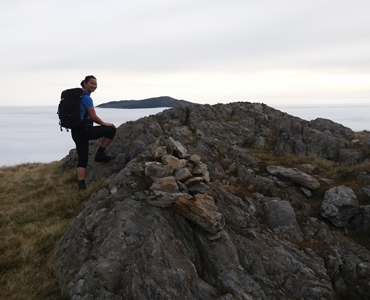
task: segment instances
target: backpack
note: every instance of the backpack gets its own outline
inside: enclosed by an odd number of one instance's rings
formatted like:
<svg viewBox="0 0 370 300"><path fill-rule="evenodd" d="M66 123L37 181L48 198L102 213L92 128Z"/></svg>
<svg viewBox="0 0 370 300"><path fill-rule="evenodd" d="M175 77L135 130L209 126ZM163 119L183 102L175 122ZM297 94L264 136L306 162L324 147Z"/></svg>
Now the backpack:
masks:
<svg viewBox="0 0 370 300"><path fill-rule="evenodd" d="M68 133L68 129L72 129L80 127L83 123L80 118L80 104L83 93L83 88L73 88L65 90L61 93L61 99L58 108L59 123L61 131L63 131L62 127L66 128ZM87 112L84 117L84 121L87 116Z"/></svg>

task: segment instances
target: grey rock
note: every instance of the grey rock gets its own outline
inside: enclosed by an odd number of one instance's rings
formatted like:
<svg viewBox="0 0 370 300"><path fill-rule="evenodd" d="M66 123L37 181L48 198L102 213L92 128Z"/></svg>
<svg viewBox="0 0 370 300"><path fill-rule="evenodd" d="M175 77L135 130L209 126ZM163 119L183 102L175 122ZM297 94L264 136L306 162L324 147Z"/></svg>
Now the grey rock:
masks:
<svg viewBox="0 0 370 300"><path fill-rule="evenodd" d="M309 127L317 129L322 132L327 131L332 134L344 135L348 135L352 133L351 129L340 124L334 122L330 120L322 118L317 118L309 123Z"/></svg>
<svg viewBox="0 0 370 300"><path fill-rule="evenodd" d="M171 167L175 170L179 170L182 166L182 164L180 160L176 157L172 155L166 154L162 156L162 162L163 164Z"/></svg>
<svg viewBox="0 0 370 300"><path fill-rule="evenodd" d="M369 233L370 231L370 205L365 205L367 206L360 207L360 213L356 215L353 219L353 222L351 219L351 224L353 224L358 232L365 233Z"/></svg>
<svg viewBox="0 0 370 300"><path fill-rule="evenodd" d="M179 201L173 205L172 209L181 215L192 221L208 232L215 234L223 229L225 223L224 216L220 213L215 205L212 197L208 195L198 194L193 197L189 198L185 197L179 197Z"/></svg>
<svg viewBox="0 0 370 300"><path fill-rule="evenodd" d="M370 277L370 262L364 263L366 262L361 262L356 266L357 274L360 280L361 279L367 279L367 281Z"/></svg>
<svg viewBox="0 0 370 300"><path fill-rule="evenodd" d="M300 164L299 166L300 168L308 170L313 171L315 170L315 166L311 164Z"/></svg>
<svg viewBox="0 0 370 300"><path fill-rule="evenodd" d="M153 158L159 158L168 153L167 152L166 146L161 146L156 148L153 156L155 157Z"/></svg>
<svg viewBox="0 0 370 300"><path fill-rule="evenodd" d="M351 133L350 129L342 129L341 125L337 125L333 122L329 122L331 128L330 130L326 130L327 123L325 119L322 124L320 123L322 119L318 119L307 124L301 121L302 126L302 130L298 131L294 129L295 119L290 118L288 119L281 119L277 125L278 131L278 135L275 150L276 153L281 154L294 153L301 156L304 155L311 155L316 157L320 157L333 160L339 156L339 151L343 148L348 148L352 147L351 142L339 135L332 132L340 132L340 131Z"/></svg>
<svg viewBox="0 0 370 300"><path fill-rule="evenodd" d="M153 180L157 180L155 179L159 178L167 177L173 174L174 169L172 166L168 165L164 165L160 163L156 162L149 162L151 163L147 163L145 167L145 175L152 178Z"/></svg>
<svg viewBox="0 0 370 300"><path fill-rule="evenodd" d="M115 158L108 164L97 164L91 159L99 145L99 141L90 141L91 156L88 167L88 183L105 179L102 189L92 195L83 210L59 242L56 258L60 264L60 278L66 285L67 296L71 299L236 299L276 300L295 299L342 299L363 300L370 295L368 264L370 260L370 251L351 239L351 228L365 232L369 227L369 210L366 206L356 209L356 204L337 206L338 215L334 220L348 225L346 236L339 230L316 218L318 202L322 201L315 172L321 173L321 166L298 166L301 171L283 166L288 172L265 174L263 158L257 158L257 151L271 150L275 155L285 154L314 157L325 160L329 165L363 163L368 157L365 143L353 143L346 138L355 134L350 129L326 119L306 121L260 103L236 102L225 105L196 105L165 110L158 114L123 124L117 130L117 135L106 151ZM76 150L72 150L62 162L60 169L74 167L77 160ZM192 177L186 180L177 176L180 169L188 169ZM365 188L367 175L363 173L358 181L360 188ZM175 167L161 158L170 156L177 163ZM331 178L321 179L322 184L334 184ZM159 163L146 169L153 162ZM361 138L367 140L364 131Z"/></svg>
<svg viewBox="0 0 370 300"><path fill-rule="evenodd" d="M201 162L198 162L196 166L192 168L191 173L196 177L201 177L207 182L211 181L210 180L210 176L208 170L207 165Z"/></svg>
<svg viewBox="0 0 370 300"><path fill-rule="evenodd" d="M200 183L204 181L204 178L202 177L193 177L189 179L185 182L186 187L187 186L190 186Z"/></svg>
<svg viewBox="0 0 370 300"><path fill-rule="evenodd" d="M297 222L295 213L288 201L280 201L280 199L276 199L278 200L273 200L266 203L264 208L266 217L266 222L269 227L278 235L282 238L287 239L300 241L303 239L301 231Z"/></svg>
<svg viewBox="0 0 370 300"><path fill-rule="evenodd" d="M362 146L369 147L370 145L370 137L366 138L362 143L361 142Z"/></svg>
<svg viewBox="0 0 370 300"><path fill-rule="evenodd" d="M177 181L184 182L193 177L192 173L186 168L182 168L184 169L177 170L173 175Z"/></svg>
<svg viewBox="0 0 370 300"><path fill-rule="evenodd" d="M170 151L169 152L170 154L174 154L178 156L180 158L185 158L187 153L187 151L183 145L179 142L174 140L170 137L167 141L167 147Z"/></svg>
<svg viewBox="0 0 370 300"><path fill-rule="evenodd" d="M347 225L349 220L359 212L359 207L356 195L355 194L352 189L344 186L340 186L328 190L325 194L324 199L321 210L321 215L326 218L330 220L332 224L338 227L343 227Z"/></svg>
<svg viewBox="0 0 370 300"><path fill-rule="evenodd" d="M319 181L324 183L327 184L332 184L335 182L333 180L325 178L320 178Z"/></svg>
<svg viewBox="0 0 370 300"><path fill-rule="evenodd" d="M355 165L361 163L364 159L363 153L352 149L342 149L339 151L339 155L340 161L344 163L349 166Z"/></svg>
<svg viewBox="0 0 370 300"><path fill-rule="evenodd" d="M370 174L367 172L362 172L358 174L357 179L358 180L365 181L369 181L370 183Z"/></svg>
<svg viewBox="0 0 370 300"><path fill-rule="evenodd" d="M197 155L198 154L194 154L190 156L189 161L189 162L194 164L197 165L201 162L201 156Z"/></svg>
<svg viewBox="0 0 370 300"><path fill-rule="evenodd" d="M312 192L309 190L303 187L300 188L304 195L308 197L311 197L312 196Z"/></svg>
<svg viewBox="0 0 370 300"><path fill-rule="evenodd" d="M370 185L366 186L368 187L361 188L361 191L368 197L370 197Z"/></svg>
<svg viewBox="0 0 370 300"><path fill-rule="evenodd" d="M174 177L172 176L167 176L169 177L160 178L155 181L150 187L151 190L162 191L162 192L173 193L177 193L178 191L178 186Z"/></svg>
<svg viewBox="0 0 370 300"><path fill-rule="evenodd" d="M307 188L315 190L316 189L320 187L320 183L313 177L295 168L286 168L279 166L269 166L268 165L267 170L270 174L286 179L288 179L295 183Z"/></svg>
<svg viewBox="0 0 370 300"><path fill-rule="evenodd" d="M252 148L259 149L265 147L265 146L267 143L267 139L263 136L258 136L255 141L253 145L252 144Z"/></svg>
<svg viewBox="0 0 370 300"><path fill-rule="evenodd" d="M341 275L340 270L340 266L339 266L337 258L333 256L329 255L325 258L325 263L327 270L327 272L333 283L333 285L335 289L335 291L338 296L342 296L342 294L345 298L347 288L345 283Z"/></svg>

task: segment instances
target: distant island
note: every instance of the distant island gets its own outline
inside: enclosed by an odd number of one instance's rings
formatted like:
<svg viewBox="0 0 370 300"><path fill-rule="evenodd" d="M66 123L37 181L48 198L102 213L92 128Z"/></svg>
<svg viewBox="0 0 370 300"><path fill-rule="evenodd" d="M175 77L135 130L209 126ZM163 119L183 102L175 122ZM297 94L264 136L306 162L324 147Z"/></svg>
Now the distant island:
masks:
<svg viewBox="0 0 370 300"><path fill-rule="evenodd" d="M188 101L182 100L178 100L168 96L163 96L157 97L147 99L139 100L129 100L113 101L97 105L97 107L102 108L111 108L132 109L150 108L165 107L170 107L187 106L197 104Z"/></svg>

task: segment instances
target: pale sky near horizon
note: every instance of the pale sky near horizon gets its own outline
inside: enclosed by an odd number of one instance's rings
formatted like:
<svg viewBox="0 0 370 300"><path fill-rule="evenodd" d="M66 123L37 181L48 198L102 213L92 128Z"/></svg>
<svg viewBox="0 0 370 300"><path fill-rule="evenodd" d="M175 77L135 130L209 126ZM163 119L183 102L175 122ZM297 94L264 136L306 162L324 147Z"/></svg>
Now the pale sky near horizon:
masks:
<svg viewBox="0 0 370 300"><path fill-rule="evenodd" d="M96 105L104 102L122 100L137 100L160 96L168 96L193 102L213 104L239 101L262 102L272 106L278 103L370 103L370 1L312 0L252 0L134 0L107 0L103 1L91 0L4 0L1 5L0 18L0 37L2 42L0 49L0 106L19 105L58 105L61 90L71 87L76 87L86 75L94 74L98 80L98 88L92 96Z"/></svg>

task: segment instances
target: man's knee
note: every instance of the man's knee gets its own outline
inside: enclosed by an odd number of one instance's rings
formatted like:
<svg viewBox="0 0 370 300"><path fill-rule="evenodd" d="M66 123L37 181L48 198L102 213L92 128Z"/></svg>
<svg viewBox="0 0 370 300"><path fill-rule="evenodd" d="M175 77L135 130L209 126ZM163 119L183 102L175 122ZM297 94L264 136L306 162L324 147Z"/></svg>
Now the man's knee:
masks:
<svg viewBox="0 0 370 300"><path fill-rule="evenodd" d="M112 140L114 137L116 133L116 128L111 126L108 126L106 129L107 131L105 135L105 137Z"/></svg>

